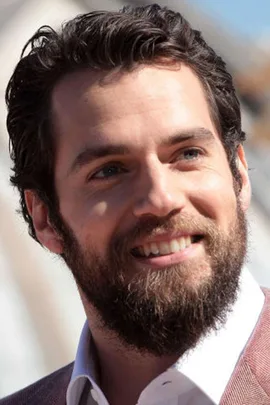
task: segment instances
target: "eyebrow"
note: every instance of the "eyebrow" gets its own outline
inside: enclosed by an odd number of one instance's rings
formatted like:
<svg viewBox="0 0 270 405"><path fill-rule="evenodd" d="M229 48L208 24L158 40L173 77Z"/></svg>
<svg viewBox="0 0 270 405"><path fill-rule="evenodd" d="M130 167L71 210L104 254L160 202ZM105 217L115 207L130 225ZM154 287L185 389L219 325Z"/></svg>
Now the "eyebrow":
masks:
<svg viewBox="0 0 270 405"><path fill-rule="evenodd" d="M193 128L182 131L181 132L171 136L167 139L162 142L160 146L172 146L179 143L182 143L191 139L196 140L206 141L211 143L215 141L215 137L211 131L207 129L202 127L203 128L197 127L199 128Z"/></svg>
<svg viewBox="0 0 270 405"><path fill-rule="evenodd" d="M79 153L74 160L70 167L68 171L68 176L72 173L77 172L84 166L97 159L103 158L107 156L120 155L129 155L131 152L130 148L124 145L120 144L118 145L107 145L103 146L93 147L88 146ZM199 140L213 142L215 141L215 137L211 131L205 128L192 128L190 129L184 130L173 135L168 138L161 143L161 147L172 146L192 139L195 140Z"/></svg>

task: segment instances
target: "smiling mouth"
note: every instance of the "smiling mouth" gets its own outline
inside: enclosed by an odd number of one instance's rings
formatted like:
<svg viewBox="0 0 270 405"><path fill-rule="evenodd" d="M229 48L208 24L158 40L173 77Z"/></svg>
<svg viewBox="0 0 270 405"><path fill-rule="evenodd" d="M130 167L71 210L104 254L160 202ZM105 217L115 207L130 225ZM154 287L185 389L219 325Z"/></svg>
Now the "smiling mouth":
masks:
<svg viewBox="0 0 270 405"><path fill-rule="evenodd" d="M137 258L148 258L162 256L170 255L172 254L188 248L191 244L198 243L203 239L203 235L193 235L191 236L183 236L166 241L154 242L144 244L140 246L136 247L131 250L132 255Z"/></svg>

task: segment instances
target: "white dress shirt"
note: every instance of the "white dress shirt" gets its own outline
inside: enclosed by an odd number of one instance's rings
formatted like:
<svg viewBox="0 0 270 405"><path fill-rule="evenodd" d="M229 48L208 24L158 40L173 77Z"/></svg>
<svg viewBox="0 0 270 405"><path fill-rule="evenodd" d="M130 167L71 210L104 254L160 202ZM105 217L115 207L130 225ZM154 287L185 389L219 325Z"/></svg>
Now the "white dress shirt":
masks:
<svg viewBox="0 0 270 405"><path fill-rule="evenodd" d="M178 362L156 378L143 390L136 405L218 405L237 362L249 339L256 325L264 303L264 294L249 272L244 268L241 277L238 297L227 319L225 325L216 332L214 331L207 335L196 347L181 358ZM98 384L95 372L95 352L87 322L86 322L82 332L78 348L71 380L67 392L67 405L77 405L87 377L91 381L92 388L87 405L109 405L108 402Z"/></svg>

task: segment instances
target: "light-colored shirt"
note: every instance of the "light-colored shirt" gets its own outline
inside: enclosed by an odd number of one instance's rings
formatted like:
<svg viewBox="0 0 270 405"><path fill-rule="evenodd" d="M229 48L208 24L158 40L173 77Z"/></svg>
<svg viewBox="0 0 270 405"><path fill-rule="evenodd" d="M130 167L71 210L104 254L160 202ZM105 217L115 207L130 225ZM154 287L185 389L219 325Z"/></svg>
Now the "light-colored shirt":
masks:
<svg viewBox="0 0 270 405"><path fill-rule="evenodd" d="M218 404L230 379L238 360L254 330L264 303L264 294L247 269L243 269L240 281L240 286L237 299L227 318L226 323L217 331L212 331L192 350L187 353L175 364L152 381L141 393L137 405L209 405ZM108 402L98 384L95 371L96 358L90 331L86 322L82 332L78 348L71 380L67 392L67 405L77 405L85 383L85 379L89 379L92 386L87 405L109 405Z"/></svg>

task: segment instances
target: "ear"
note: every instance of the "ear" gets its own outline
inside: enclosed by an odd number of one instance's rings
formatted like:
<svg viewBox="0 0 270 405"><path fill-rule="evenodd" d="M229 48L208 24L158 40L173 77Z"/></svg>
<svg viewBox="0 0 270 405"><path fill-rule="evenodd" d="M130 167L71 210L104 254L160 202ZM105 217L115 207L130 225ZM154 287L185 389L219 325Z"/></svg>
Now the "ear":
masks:
<svg viewBox="0 0 270 405"><path fill-rule="evenodd" d="M61 238L50 222L48 213L48 209L44 202L31 190L27 190L24 192L25 200L28 212L32 219L38 241L44 246L52 252L56 254L61 254L63 251L62 240Z"/></svg>
<svg viewBox="0 0 270 405"><path fill-rule="evenodd" d="M251 189L250 180L248 174L248 167L247 162L245 157L245 153L242 145L241 144L238 148L237 153L237 160L238 160L237 164L238 168L242 181L242 187L239 194L239 198L241 205L242 209L246 212L250 204L251 198Z"/></svg>

